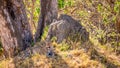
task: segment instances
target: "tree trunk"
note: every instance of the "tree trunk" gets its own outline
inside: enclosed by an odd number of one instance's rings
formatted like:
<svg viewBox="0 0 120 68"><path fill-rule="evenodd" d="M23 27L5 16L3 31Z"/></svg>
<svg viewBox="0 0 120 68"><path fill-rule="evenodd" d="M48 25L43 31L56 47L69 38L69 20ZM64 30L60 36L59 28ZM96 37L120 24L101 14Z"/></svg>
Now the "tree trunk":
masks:
<svg viewBox="0 0 120 68"><path fill-rule="evenodd" d="M30 30L29 23L28 25L27 17L25 11L24 5L22 1L23 0L0 0L0 34L1 38L2 46L4 50L5 56L7 57L11 57L18 53L19 51L25 49L29 44L30 46L31 39L32 41L32 36Z"/></svg>
<svg viewBox="0 0 120 68"><path fill-rule="evenodd" d="M41 13L39 17L38 25L37 30L35 36L35 41L40 38L41 40L41 36L43 32L44 26L51 24L54 19L57 19L58 13L58 8L57 3L58 5L57 0L41 0Z"/></svg>

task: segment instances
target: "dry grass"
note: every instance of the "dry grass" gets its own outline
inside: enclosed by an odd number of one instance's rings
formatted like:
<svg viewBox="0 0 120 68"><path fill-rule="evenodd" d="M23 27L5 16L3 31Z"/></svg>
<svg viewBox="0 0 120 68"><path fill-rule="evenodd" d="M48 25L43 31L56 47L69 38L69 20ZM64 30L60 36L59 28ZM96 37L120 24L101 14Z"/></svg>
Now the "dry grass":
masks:
<svg viewBox="0 0 120 68"><path fill-rule="evenodd" d="M42 41L42 45L39 41L32 49L33 51L36 50L36 52L34 53L32 53L25 57L24 53L29 52L28 50L29 50L29 49L25 51L23 52L21 52L23 53L19 55L14 58L7 59L0 61L0 68L107 68L107 64L104 64L106 63L100 61L99 58L100 60L99 56L98 56L92 51L86 52L85 49L82 48L78 49L77 48L72 50L61 51L59 47L60 44L58 44L54 42L52 46L53 46L57 45L56 46L54 49L55 55L52 57L48 57L46 56L47 50L43 50L45 49L45 46L43 42ZM106 59L101 59L102 61L107 60L109 60L106 62L110 61L110 63L113 63L115 65L120 66L120 62L118 57L113 54L111 54L108 52L106 52L102 50L102 51L97 52L101 54L99 55L104 55L105 58L108 58ZM94 55L95 57L95 59L91 59L90 52L96 55ZM81 45L76 45L77 47ZM37 50L38 49L40 50Z"/></svg>
<svg viewBox="0 0 120 68"><path fill-rule="evenodd" d="M115 29L108 26L115 23L114 22L115 15L111 14L110 9L110 8L107 3L104 2L105 0L103 2L104 7L99 6L101 5L95 5L99 2L96 0L92 0L92 4L90 1L91 0L69 0L70 1L74 1L74 4L70 6L68 6L64 8L59 10L59 14L64 13L65 13L72 16L73 17L78 20L81 20L81 24L85 27L90 34L90 40L86 44L82 44L79 42L75 42L69 41L68 43L64 42L60 43L62 44L57 44L54 40L51 44L54 48L55 56L51 57L47 57L46 55L47 51L44 42L38 42L33 48L32 46L33 53L30 53L28 56L24 55L22 55L27 53L25 52L29 52L29 49L24 52L23 51L23 54L17 56L14 58L7 59L0 61L0 68L120 68L120 54L116 55L116 51L115 47L117 46L116 43L120 41L118 38L118 40L112 39L112 41L110 41L111 39L111 37L116 38L116 37L120 38L119 37L116 32L115 34ZM104 38L106 37L106 33L109 32L109 30L112 36L109 38L105 39ZM47 34L47 31L45 31L44 36L43 34L42 40L44 40ZM112 44L113 41L116 44ZM47 30L47 27L44 29ZM67 1L69 1L68 0L64 0ZM109 10L107 10L108 7ZM111 15L113 16L108 16ZM107 8L105 8L106 6ZM98 9L95 9L96 8ZM104 21L105 20L107 21ZM104 44L101 44L102 43Z"/></svg>

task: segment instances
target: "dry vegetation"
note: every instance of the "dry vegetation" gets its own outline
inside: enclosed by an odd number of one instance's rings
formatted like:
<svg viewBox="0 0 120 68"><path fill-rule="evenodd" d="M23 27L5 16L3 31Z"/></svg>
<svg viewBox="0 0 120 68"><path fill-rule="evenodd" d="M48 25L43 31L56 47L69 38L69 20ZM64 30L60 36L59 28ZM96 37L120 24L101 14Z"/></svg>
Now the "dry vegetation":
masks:
<svg viewBox="0 0 120 68"><path fill-rule="evenodd" d="M64 40L62 43L58 44L55 42L56 38L53 38L51 44L54 48L55 55L52 57L47 57L46 54L47 53L46 46L44 41L46 37L48 29L48 27L47 26L44 30L44 33L42 37L42 41L35 44L34 47L29 48L25 51L22 52L17 56L15 58L5 59L1 61L0 62L0 68L120 68L120 35L117 31L115 27L116 19L117 14L118 15L120 6L119 8L120 3L119 0L115 2L115 4L114 9L111 8L109 4L106 0L101 1L97 0L65 0L65 2L64 3L60 2L59 5L59 14L63 13L71 16L78 20L80 20L82 25L85 27L90 34L90 37L89 42L87 42L83 44L80 43L82 42L75 42L68 40ZM35 5L33 4L35 8L34 7L33 12L35 9L35 12L33 13L36 17L33 18L33 20L30 20L30 24L31 22L32 24L37 21L36 19L37 15L39 15L39 12L37 13L39 5ZM33 3L37 3L39 1L37 0ZM26 7L31 7L27 5L29 4L24 3L28 6ZM33 9L28 9L28 11L29 11ZM35 26L31 27L34 29ZM28 1L26 0L25 0L26 2ZM59 0L61 1L63 0Z"/></svg>

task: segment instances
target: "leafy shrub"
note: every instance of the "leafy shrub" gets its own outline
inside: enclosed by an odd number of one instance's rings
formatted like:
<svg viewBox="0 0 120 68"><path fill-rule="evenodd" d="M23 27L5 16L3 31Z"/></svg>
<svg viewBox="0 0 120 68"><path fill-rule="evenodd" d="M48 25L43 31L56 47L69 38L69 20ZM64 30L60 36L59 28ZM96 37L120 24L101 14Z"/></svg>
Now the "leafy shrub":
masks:
<svg viewBox="0 0 120 68"><path fill-rule="evenodd" d="M61 51L65 51L69 50L70 46L69 44L64 41L58 45Z"/></svg>
<svg viewBox="0 0 120 68"><path fill-rule="evenodd" d="M65 1L63 0L58 0L58 7L60 8L64 8L65 6Z"/></svg>
<svg viewBox="0 0 120 68"><path fill-rule="evenodd" d="M58 0L58 6L61 10L61 8L70 7L74 5L75 1L69 0Z"/></svg>

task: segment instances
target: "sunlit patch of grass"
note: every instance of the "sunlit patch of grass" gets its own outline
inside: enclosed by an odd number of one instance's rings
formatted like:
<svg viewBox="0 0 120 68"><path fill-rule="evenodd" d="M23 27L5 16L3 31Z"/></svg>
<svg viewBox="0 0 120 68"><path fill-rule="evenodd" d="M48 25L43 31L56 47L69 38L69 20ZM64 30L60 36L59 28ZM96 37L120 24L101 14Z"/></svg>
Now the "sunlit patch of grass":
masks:
<svg viewBox="0 0 120 68"><path fill-rule="evenodd" d="M61 45L59 46L61 51L66 51L71 47L66 44L63 45Z"/></svg>
<svg viewBox="0 0 120 68"><path fill-rule="evenodd" d="M118 58L114 53L113 50L115 49L111 47L110 44L102 45L96 40L92 38L91 37L91 42L92 42L94 43L94 48L99 52L97 53L101 53L99 54L104 55L104 58L105 56L108 61L109 59L109 62L113 63L115 65L120 66L120 62ZM105 60L103 59L102 59L103 61ZM95 44L94 42L96 42ZM114 60L113 61L113 59L114 59Z"/></svg>
<svg viewBox="0 0 120 68"><path fill-rule="evenodd" d="M61 42L63 43L57 44L57 48L61 51L68 51L70 49L70 45L64 41ZM54 45L56 45L55 42Z"/></svg>
<svg viewBox="0 0 120 68"><path fill-rule="evenodd" d="M34 55L31 57L21 61L24 61L19 65L17 62L17 65L22 66L24 66L21 68L25 68L27 64L30 67L34 66L33 67L33 68L35 67L42 68L46 67L47 68L52 68L52 66L55 66L57 68L61 68L60 64L61 65L65 65L63 64L61 64L65 61L70 68L106 68L105 65L100 62L96 60L91 60L90 57L89 53L93 52L91 51L88 52L88 53L83 49L81 48L80 50L81 45L82 45L80 41L77 41L79 42L69 40L65 41L65 40L61 43L59 44L56 42L57 38L55 37L50 41L52 41L52 45L55 49L55 52L61 57L57 57L57 61L56 58L47 58L45 54L38 54ZM82 2L85 1L88 6L87 8L83 8L83 6L81 10L80 9L76 9L73 15L79 19L81 19L81 22L84 27L89 31L91 35L90 40L93 44L92 47L96 49L101 54L105 56L105 58L114 64L120 66L119 58L115 55L113 51L114 49L115 48L111 47L111 43L115 43L114 44L113 46L117 45L115 41L111 42L109 42L106 44L101 44L98 40L98 38L105 38L105 34L104 30L100 29L100 28L95 26L93 22L92 23L90 18L89 20L89 16L92 15L92 12L87 10L88 9L96 7L91 6L93 2L93 0L91 3L87 1L84 0L78 0L80 1L79 2L84 3ZM107 28L107 26L105 25L110 24L111 20L114 23L116 17L113 15L114 16L110 16L111 18L109 18L109 14L110 15L111 15L111 12L106 9L106 8L99 4L98 5L96 10L100 13L100 15L102 18L100 23L96 23L98 24L103 23ZM68 1L67 8L65 8L66 6L65 4L61 6L64 13L69 14L73 11L73 9L77 7L78 6L74 6L76 5L78 1L74 0L66 0L66 2ZM8 59L9 60L4 60L0 61L0 68L7 68L7 67L9 64L10 60ZM42 40L43 42L46 38L48 30L48 27L49 26L45 27L44 32L42 38ZM118 10L120 3L118 2L116 2L114 9L114 10L117 14L119 10ZM40 11L39 12L39 8L35 8L36 11L34 12L35 16L36 16L37 16ZM111 32L112 37L116 36L114 32ZM92 45L88 43L88 44L84 46L87 46ZM37 23L37 21L36 17L34 19ZM111 7L107 6L108 9L111 9L109 8ZM102 41L105 41L105 39L102 39ZM100 59L103 61L106 59ZM94 30L89 30L92 28ZM76 37L73 38L76 40ZM32 31L35 32L35 31L36 30ZM94 34L97 33L96 35ZM41 45L43 44L38 44ZM60 59L62 58L63 60ZM75 4L73 3L75 2ZM44 51L43 49L42 51ZM38 3L38 0L37 1ZM89 25L91 26L88 26ZM119 44L120 46L120 43Z"/></svg>
<svg viewBox="0 0 120 68"><path fill-rule="evenodd" d="M75 67L80 68L90 68L88 67L92 68L95 67L96 68L97 67L104 68L104 65L103 65L99 62L98 61L90 60L90 57L87 55L88 54L83 51L85 50L72 50L68 52L64 52L65 54L66 55L68 56L66 57L67 56L64 57L63 58L71 68L77 68ZM63 55L63 54L59 54L62 55Z"/></svg>
<svg viewBox="0 0 120 68"><path fill-rule="evenodd" d="M3 49L1 41L1 37L0 40L0 56L4 55L3 54Z"/></svg>
<svg viewBox="0 0 120 68"><path fill-rule="evenodd" d="M52 41L52 46L56 48L58 50L63 51L67 51L76 49L80 49L81 42L77 40L77 39L76 37L76 41L73 41L69 39L70 40L66 39L65 39L60 43L59 44L56 42L57 38L55 37L53 37L51 41Z"/></svg>
<svg viewBox="0 0 120 68"><path fill-rule="evenodd" d="M98 40L94 38L90 38L90 41L95 45L93 46L97 49L100 49L101 51L108 52L110 53L114 51L114 48L110 46L112 45L109 43L102 45ZM95 42L97 43L94 43Z"/></svg>
<svg viewBox="0 0 120 68"><path fill-rule="evenodd" d="M44 29L43 35L42 36L42 40L45 40L47 36L49 27L47 25Z"/></svg>
<svg viewBox="0 0 120 68"><path fill-rule="evenodd" d="M11 58L7 59L5 59L1 61L0 62L0 68L11 68L9 67L14 68L15 68L15 66L13 62L13 59Z"/></svg>
<svg viewBox="0 0 120 68"><path fill-rule="evenodd" d="M38 66L45 66L47 64L45 63L49 61L48 60L46 56L45 55L41 55L38 54L34 55L31 59L33 63L34 61L33 65L40 67ZM48 67L49 66L51 65L47 63Z"/></svg>
<svg viewBox="0 0 120 68"><path fill-rule="evenodd" d="M88 12L86 11L78 11L79 16L83 17L88 16Z"/></svg>

